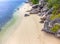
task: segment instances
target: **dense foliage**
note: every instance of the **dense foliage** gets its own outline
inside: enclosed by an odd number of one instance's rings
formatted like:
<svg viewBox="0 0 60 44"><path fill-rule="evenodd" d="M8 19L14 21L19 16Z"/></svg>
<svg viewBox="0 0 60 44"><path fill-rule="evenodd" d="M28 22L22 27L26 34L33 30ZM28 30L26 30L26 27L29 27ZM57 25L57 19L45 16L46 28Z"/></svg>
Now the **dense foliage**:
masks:
<svg viewBox="0 0 60 44"><path fill-rule="evenodd" d="M60 29L60 25L58 24L54 26L51 30L51 31L56 32Z"/></svg>
<svg viewBox="0 0 60 44"><path fill-rule="evenodd" d="M53 15L54 13L55 15L58 11L60 7L60 0L50 0L48 1L49 5L48 7L50 7L48 8L54 7Z"/></svg>
<svg viewBox="0 0 60 44"><path fill-rule="evenodd" d="M50 18L50 20L53 20L57 18L60 18L60 14L54 15L53 13Z"/></svg>
<svg viewBox="0 0 60 44"><path fill-rule="evenodd" d="M48 2L48 7L49 9L53 7L54 9L50 17L50 20L53 20L57 18L60 18L60 0L50 0L46 1ZM50 31L56 32L60 29L60 25L56 25L50 29L52 30Z"/></svg>
<svg viewBox="0 0 60 44"><path fill-rule="evenodd" d="M30 1L34 4L38 4L39 2L39 0L32 0Z"/></svg>

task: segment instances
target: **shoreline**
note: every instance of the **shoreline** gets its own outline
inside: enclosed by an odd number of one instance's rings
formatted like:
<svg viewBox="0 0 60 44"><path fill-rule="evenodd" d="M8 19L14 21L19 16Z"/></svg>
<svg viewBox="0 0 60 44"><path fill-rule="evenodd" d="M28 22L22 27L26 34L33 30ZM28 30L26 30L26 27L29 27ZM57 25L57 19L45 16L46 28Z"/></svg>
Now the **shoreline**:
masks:
<svg viewBox="0 0 60 44"><path fill-rule="evenodd" d="M2 40L0 43L1 44L3 43L3 41L5 41L5 39L7 40L9 36L11 35L16 29L15 29L16 26L21 23L22 19L24 18L24 15L28 9L24 9L24 8L27 8L26 6L29 6L29 4L28 3L25 3L22 6L19 6L20 7L19 10L16 11L14 12L13 16L17 15L18 17L20 17L20 18L18 18L18 20L15 23L14 25L9 27L8 30L6 30L6 32L4 33L5 35L3 35L4 37L1 38L0 40ZM21 9L26 11L22 11L22 13L21 13ZM11 29L9 32L9 28ZM23 12L25 12L23 13ZM20 15L20 14L22 14ZM19 20L21 20L19 21ZM17 28L19 27L19 26ZM2 38L4 38L2 39ZM19 23L20 22L20 23ZM15 26L16 25L16 26ZM2 43L1 43L2 42Z"/></svg>
<svg viewBox="0 0 60 44"><path fill-rule="evenodd" d="M18 19L18 22L17 22L18 24L16 24L14 28L10 28L10 29L17 29L15 31L11 32L11 35L7 38L4 39L2 44L60 44L60 42L59 42L60 40L54 37L55 37L42 31L41 31L43 27L44 24L38 22L40 21L40 18L42 18L39 16L37 14L35 15L35 14L31 15L27 17L24 17L24 14L28 13L26 11L31 9L31 6L30 5L26 3L24 6L23 6L19 9L19 11L17 11L17 13L14 13L22 17L22 19L20 23L20 19ZM17 13L18 13L18 14Z"/></svg>
<svg viewBox="0 0 60 44"><path fill-rule="evenodd" d="M9 21L8 22L3 28L4 28L8 25L11 24L12 20L16 17L18 17L18 15L14 14L18 12L17 11L19 10L15 9L13 14L13 18ZM21 8L25 3L21 3L23 4L17 7L17 8Z"/></svg>

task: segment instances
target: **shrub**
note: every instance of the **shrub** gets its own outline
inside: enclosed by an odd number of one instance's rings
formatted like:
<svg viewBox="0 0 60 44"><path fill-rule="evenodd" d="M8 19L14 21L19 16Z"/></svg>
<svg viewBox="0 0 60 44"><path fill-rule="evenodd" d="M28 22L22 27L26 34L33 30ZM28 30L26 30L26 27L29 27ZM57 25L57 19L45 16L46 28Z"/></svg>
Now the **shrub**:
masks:
<svg viewBox="0 0 60 44"><path fill-rule="evenodd" d="M54 15L53 13L50 17L50 20L53 20L57 18L60 18L60 14Z"/></svg>
<svg viewBox="0 0 60 44"><path fill-rule="evenodd" d="M39 2L39 0L32 0L30 1L34 4L38 4Z"/></svg>
<svg viewBox="0 0 60 44"><path fill-rule="evenodd" d="M58 24L56 25L52 28L51 29L52 32L56 32L60 29L60 25Z"/></svg>

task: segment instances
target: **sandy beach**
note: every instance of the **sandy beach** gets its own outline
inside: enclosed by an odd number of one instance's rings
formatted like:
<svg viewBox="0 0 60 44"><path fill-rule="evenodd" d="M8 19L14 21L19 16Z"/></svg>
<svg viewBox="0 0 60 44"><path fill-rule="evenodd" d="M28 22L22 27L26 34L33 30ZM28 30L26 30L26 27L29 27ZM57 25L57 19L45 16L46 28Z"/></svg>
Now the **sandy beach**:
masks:
<svg viewBox="0 0 60 44"><path fill-rule="evenodd" d="M15 28L9 28L11 29L15 29L16 27L16 30L15 30L11 33L9 37L5 38L5 40L2 40L2 44L60 44L60 39L57 38L52 35L46 33L42 31L41 31L44 25L45 24L39 23L41 17L36 14L31 15L27 17L24 17L25 12L26 13L30 13L25 11L27 11L31 9L31 6L27 3L25 4L23 5L25 6L20 7L19 11L16 12L18 13L15 13L22 17L24 18L20 21L22 22L18 22L21 20L17 19L19 20L15 23L19 23L14 26L13 27Z"/></svg>

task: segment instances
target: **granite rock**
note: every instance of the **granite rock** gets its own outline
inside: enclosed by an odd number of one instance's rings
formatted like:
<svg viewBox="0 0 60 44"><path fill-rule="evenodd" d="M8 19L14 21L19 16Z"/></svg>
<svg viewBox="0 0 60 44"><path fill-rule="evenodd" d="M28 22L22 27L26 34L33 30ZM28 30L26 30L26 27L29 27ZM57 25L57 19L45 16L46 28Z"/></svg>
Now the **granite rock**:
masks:
<svg viewBox="0 0 60 44"><path fill-rule="evenodd" d="M28 14L23 15L26 17L30 15Z"/></svg>

